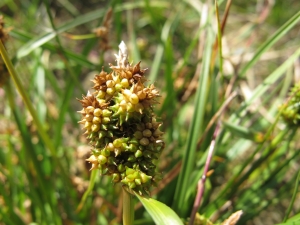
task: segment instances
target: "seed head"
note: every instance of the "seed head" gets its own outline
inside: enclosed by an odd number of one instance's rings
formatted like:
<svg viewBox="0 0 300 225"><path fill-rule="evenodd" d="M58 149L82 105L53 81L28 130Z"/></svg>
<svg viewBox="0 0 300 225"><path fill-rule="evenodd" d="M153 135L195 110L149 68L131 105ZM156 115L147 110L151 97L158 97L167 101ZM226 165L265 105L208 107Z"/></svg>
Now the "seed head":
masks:
<svg viewBox="0 0 300 225"><path fill-rule="evenodd" d="M158 101L159 93L153 84L146 86L145 83L146 79L144 75L146 70L140 68L140 62L133 66L128 63L127 47L123 41L119 46L119 52L116 56L117 66L109 65L112 71L106 72L103 70L92 79L94 92L92 93L88 92L80 101L83 108L79 113L83 116L79 122L83 127L92 147L93 147L91 157L86 160L92 164L92 169L99 169L101 174L111 176L113 184L119 182L142 195L148 195L150 187L156 184L160 177L159 173L156 170L156 163L157 159L164 147L164 143L162 139L163 134L159 129L162 123L156 122L156 117L153 111L153 107Z"/></svg>

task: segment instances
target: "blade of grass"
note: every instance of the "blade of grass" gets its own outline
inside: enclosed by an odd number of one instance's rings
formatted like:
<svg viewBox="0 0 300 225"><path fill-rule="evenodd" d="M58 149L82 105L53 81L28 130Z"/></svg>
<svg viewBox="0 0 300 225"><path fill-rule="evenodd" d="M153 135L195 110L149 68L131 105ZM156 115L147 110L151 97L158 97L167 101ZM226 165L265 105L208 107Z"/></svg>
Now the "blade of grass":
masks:
<svg viewBox="0 0 300 225"><path fill-rule="evenodd" d="M257 87L253 92L251 97L245 101L237 111L237 112L232 115L229 120L229 124L236 120L239 116L243 114L247 108L267 91L277 80L283 76L284 76L284 72L289 68L300 55L300 48L298 48L287 60L274 71L259 85Z"/></svg>
<svg viewBox="0 0 300 225"><path fill-rule="evenodd" d="M260 56L264 53L271 47L281 38L286 35L287 32L297 24L300 20L300 11L298 11L295 15L282 26L265 42L264 42L261 46L257 51L251 60L242 68L239 76L242 77L244 77L247 71L259 60Z"/></svg>
<svg viewBox="0 0 300 225"><path fill-rule="evenodd" d="M76 18L69 21L68 21L62 25L57 27L57 29L32 39L21 47L18 51L16 55L18 59L19 59L26 56L30 53L35 49L48 42L53 39L57 35L70 29L89 22L96 19L100 18L104 16L106 11L105 9L98 9L80 16L76 17ZM132 9L141 7L145 7L143 2L140 2L136 3L124 3L114 9L117 11L122 11L128 9ZM160 2L161 1L152 1L151 4L152 5L156 7L166 7L168 4Z"/></svg>
<svg viewBox="0 0 300 225"><path fill-rule="evenodd" d="M290 202L288 209L287 209L284 217L283 222L286 222L288 218L290 213L291 213L293 205L294 205L297 195L298 191L298 189L300 181L300 171L298 171L297 180L296 178L295 186L291 201Z"/></svg>
<svg viewBox="0 0 300 225"><path fill-rule="evenodd" d="M85 203L87 199L87 198L92 191L94 187L97 175L98 175L98 170L92 170L90 179L88 188L84 193L78 206L77 207L76 212L79 212L81 210Z"/></svg>
<svg viewBox="0 0 300 225"><path fill-rule="evenodd" d="M189 184L189 179L194 166L195 160L195 155L197 143L201 130L203 123L205 108L206 99L208 83L209 73L210 60L212 50L213 38L213 32L210 26L207 26L206 29L207 35L205 49L203 55L203 62L202 66L200 79L198 85L195 102L195 108L193 116L189 130L189 134L187 140L186 148L183 157L183 161L182 168L179 175L178 181L176 185L176 190L174 198L173 206L180 216L184 216L187 214L187 210L189 206L186 203L187 196L186 195Z"/></svg>
<svg viewBox="0 0 300 225"><path fill-rule="evenodd" d="M95 69L96 67L93 63L88 60L86 56L77 54L69 50L65 49L64 48L63 52L68 58L73 60L75 63L86 67L90 69ZM30 40L34 38L30 35L17 30L12 30L10 33L11 36L20 40L24 42L28 42ZM40 47L51 51L52 52L57 52L57 46L56 48L53 44L47 43ZM18 60L16 57L11 60L14 62Z"/></svg>

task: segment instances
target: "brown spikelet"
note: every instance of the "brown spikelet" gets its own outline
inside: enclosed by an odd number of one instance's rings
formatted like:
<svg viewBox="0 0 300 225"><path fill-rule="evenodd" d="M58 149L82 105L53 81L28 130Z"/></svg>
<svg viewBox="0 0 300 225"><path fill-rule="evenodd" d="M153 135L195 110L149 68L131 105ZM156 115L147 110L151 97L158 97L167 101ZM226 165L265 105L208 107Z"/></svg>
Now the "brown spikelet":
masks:
<svg viewBox="0 0 300 225"><path fill-rule="evenodd" d="M243 213L243 212L244 211L240 210L236 212L231 215L230 216L230 217L223 222L222 223L221 225L235 225L238 221Z"/></svg>
<svg viewBox="0 0 300 225"><path fill-rule="evenodd" d="M157 103L156 99L160 95L154 85L145 86L144 82L146 81L144 74L146 70L140 68L141 61L133 66L127 62L127 47L123 41L120 45L119 55L115 55L117 63L115 66L110 64L112 71L108 73L103 70L92 79L94 92L89 93L80 100L83 109L77 113L81 113L81 120L78 122L83 125L87 138L93 148L91 156L87 161L92 164L91 170L99 169L101 175L107 175L112 177L112 182L119 183L142 195L148 195L150 187L157 184L161 176L156 170L156 161L164 147L164 143L162 139L163 134L160 130L161 123L157 122L153 109L153 105Z"/></svg>

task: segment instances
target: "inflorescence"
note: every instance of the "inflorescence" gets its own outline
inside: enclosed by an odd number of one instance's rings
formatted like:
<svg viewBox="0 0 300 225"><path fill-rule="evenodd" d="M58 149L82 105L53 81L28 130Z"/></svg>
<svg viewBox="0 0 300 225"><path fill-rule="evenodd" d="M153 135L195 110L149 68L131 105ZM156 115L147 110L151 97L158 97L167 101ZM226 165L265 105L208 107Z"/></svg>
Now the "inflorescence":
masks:
<svg viewBox="0 0 300 225"><path fill-rule="evenodd" d="M117 66L109 64L112 71L108 73L102 70L92 81L94 82L93 93L88 92L80 101L83 107L79 113L83 116L80 122L84 127L85 133L93 148L91 157L87 159L92 165L91 171L99 168L101 175L108 175L112 177L112 182L116 183L120 182L125 185L130 189L142 195L149 195L149 188L159 180L160 175L156 170L156 162L164 146L162 138L163 133L160 130L161 123L156 121L156 117L153 111L153 107L157 102L159 95L158 91L153 84L145 86L146 79L144 75L146 70L140 68L140 62L133 66L128 63L127 49L125 44L122 41L119 47L119 54L114 56L116 56Z"/></svg>

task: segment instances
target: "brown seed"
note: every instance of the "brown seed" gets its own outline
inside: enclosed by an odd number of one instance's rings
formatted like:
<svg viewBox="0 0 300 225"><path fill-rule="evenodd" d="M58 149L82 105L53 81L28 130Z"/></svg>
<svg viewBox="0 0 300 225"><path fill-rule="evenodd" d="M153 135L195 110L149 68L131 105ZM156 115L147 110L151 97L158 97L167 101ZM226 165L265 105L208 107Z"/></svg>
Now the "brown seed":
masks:
<svg viewBox="0 0 300 225"><path fill-rule="evenodd" d="M146 128L143 132L143 136L146 137L151 137L152 135L152 134L151 130L147 129Z"/></svg>
<svg viewBox="0 0 300 225"><path fill-rule="evenodd" d="M145 146L149 145L149 139L144 137L138 142L142 145Z"/></svg>

